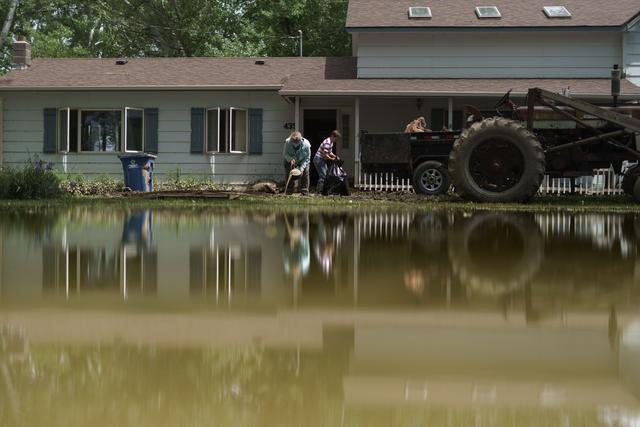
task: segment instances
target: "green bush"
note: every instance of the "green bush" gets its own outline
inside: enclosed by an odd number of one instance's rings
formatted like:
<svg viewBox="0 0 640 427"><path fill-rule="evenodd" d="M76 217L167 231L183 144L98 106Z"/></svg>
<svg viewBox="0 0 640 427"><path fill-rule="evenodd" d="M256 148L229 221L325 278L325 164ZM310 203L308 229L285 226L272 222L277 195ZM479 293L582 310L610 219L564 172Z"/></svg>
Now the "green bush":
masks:
<svg viewBox="0 0 640 427"><path fill-rule="evenodd" d="M184 176L180 168L176 168L174 172L169 174L162 180L154 179L154 191L192 192L213 191L220 191L223 187L209 178L190 176Z"/></svg>
<svg viewBox="0 0 640 427"><path fill-rule="evenodd" d="M56 197L62 194L60 185L61 181L59 177L53 170L53 165L50 161L46 163L39 159L30 159L22 168L5 168L0 171L0 198L13 199L38 199Z"/></svg>

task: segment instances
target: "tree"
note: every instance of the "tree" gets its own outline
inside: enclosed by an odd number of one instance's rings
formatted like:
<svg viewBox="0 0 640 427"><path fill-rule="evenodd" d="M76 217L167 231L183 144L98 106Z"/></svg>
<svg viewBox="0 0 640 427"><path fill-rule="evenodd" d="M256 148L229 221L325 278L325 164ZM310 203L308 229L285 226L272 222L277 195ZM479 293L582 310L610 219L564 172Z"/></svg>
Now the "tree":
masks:
<svg viewBox="0 0 640 427"><path fill-rule="evenodd" d="M297 55L298 47L294 40L283 37L298 35L298 30L303 30L304 50L304 56L342 56L351 54L350 38L344 29L348 4L348 0L255 0L248 6L246 17L249 21L254 22L256 32L267 41L266 54L272 56L288 56Z"/></svg>
<svg viewBox="0 0 640 427"><path fill-rule="evenodd" d="M5 43L10 30L11 30L16 9L18 5L18 0L8 0L8 8L7 12L5 16L4 23L0 32L0 45L4 46Z"/></svg>
<svg viewBox="0 0 640 427"><path fill-rule="evenodd" d="M134 57L159 56L293 56L298 54L298 41L289 37L298 35L298 29L304 32L304 56L338 56L350 54L350 39L344 29L348 0L67 0L0 0L0 16L5 17L2 31L3 41L13 36L25 36L31 41L33 57ZM6 43L1 45L0 72L8 68L9 54Z"/></svg>

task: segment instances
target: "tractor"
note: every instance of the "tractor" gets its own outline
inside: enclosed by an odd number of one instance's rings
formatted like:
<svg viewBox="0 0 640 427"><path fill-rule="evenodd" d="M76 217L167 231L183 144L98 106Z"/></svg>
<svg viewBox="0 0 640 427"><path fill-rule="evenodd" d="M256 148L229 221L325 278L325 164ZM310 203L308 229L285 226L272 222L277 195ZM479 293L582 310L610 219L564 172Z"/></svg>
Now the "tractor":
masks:
<svg viewBox="0 0 640 427"><path fill-rule="evenodd" d="M448 168L456 193L465 199L480 202L526 202L538 192L545 176L572 178L593 174L594 169L612 167L619 172L624 162L636 164L628 169L623 178L622 189L640 203L640 166L636 165L640 158L640 154L637 136L640 132L640 106L599 107L586 102L538 88L533 88L528 91L526 106L518 106L511 99L509 90L496 105L497 117L484 118L476 107L466 106L465 110L471 123L453 144L448 161Z"/></svg>

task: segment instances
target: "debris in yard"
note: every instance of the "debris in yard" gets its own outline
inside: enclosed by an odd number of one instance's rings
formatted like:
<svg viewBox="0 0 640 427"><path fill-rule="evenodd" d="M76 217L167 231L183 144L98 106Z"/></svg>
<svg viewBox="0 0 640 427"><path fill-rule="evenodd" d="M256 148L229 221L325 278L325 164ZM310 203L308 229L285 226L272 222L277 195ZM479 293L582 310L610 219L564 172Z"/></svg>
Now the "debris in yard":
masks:
<svg viewBox="0 0 640 427"><path fill-rule="evenodd" d="M274 181L259 181L249 186L249 192L256 193L262 193L277 194L278 190L278 184Z"/></svg>

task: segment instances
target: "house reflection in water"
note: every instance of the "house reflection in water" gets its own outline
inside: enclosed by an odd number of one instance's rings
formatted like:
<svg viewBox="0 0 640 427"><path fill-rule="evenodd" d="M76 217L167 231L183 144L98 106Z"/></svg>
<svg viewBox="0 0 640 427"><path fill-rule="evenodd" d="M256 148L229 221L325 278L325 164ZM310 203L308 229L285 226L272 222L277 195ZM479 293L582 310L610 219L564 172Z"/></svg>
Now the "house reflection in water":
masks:
<svg viewBox="0 0 640 427"><path fill-rule="evenodd" d="M1 258L0 289L5 299L51 296L77 297L96 293L125 299L151 297L176 303L194 301L272 306L319 305L390 307L414 306L451 308L492 307L506 315L523 310L528 321L537 322L549 315L559 316L566 307L596 305L624 309L637 303L640 269L638 259L640 219L633 215L607 214L522 214L400 211L388 212L327 213L248 211L117 210L99 211L83 208L56 211L32 212L0 217Z"/></svg>

